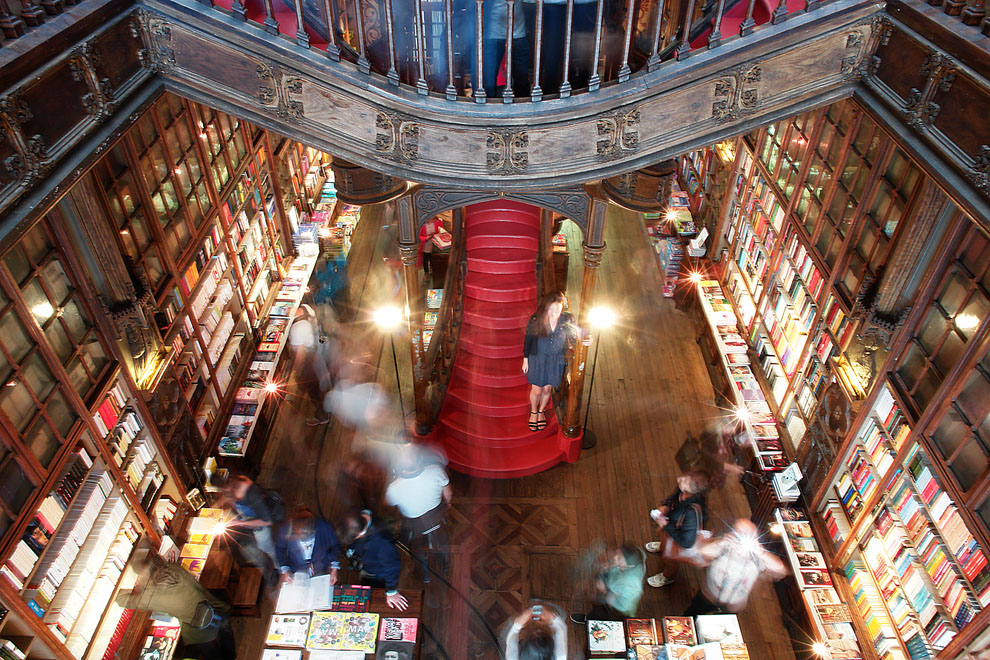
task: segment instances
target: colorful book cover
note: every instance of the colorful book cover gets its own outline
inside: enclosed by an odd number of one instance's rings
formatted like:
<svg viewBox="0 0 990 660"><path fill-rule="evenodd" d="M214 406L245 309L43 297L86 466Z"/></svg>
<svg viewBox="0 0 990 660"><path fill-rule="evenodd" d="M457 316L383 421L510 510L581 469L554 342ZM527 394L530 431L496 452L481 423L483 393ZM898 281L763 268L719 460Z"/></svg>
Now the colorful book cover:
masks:
<svg viewBox="0 0 990 660"><path fill-rule="evenodd" d="M183 545L179 556L185 558L194 558L205 559L208 554L210 549L210 545L193 543L187 543Z"/></svg>
<svg viewBox="0 0 990 660"><path fill-rule="evenodd" d="M809 523L801 521L789 521L784 523L784 528L790 538L815 538Z"/></svg>
<svg viewBox="0 0 990 660"><path fill-rule="evenodd" d="M590 655L611 655L625 652L626 648L623 623L619 621L606 621L589 619L587 623L588 641L588 647Z"/></svg>
<svg viewBox="0 0 990 660"><path fill-rule="evenodd" d="M812 606L838 604L841 602L837 592L832 588L825 588L806 591L802 593Z"/></svg>
<svg viewBox="0 0 990 660"><path fill-rule="evenodd" d="M266 639L266 644L302 647L306 644L310 621L310 613L302 614L276 614L272 616Z"/></svg>
<svg viewBox="0 0 990 660"><path fill-rule="evenodd" d="M427 311L424 315L424 328L434 328L438 320L438 312L434 311Z"/></svg>
<svg viewBox="0 0 990 660"><path fill-rule="evenodd" d="M659 644L659 640L657 634L656 623L654 619L647 619L631 618L626 620L626 627L628 644L631 648L637 645L648 645Z"/></svg>
<svg viewBox="0 0 990 660"><path fill-rule="evenodd" d="M441 305L443 297L443 288L438 289L428 289L426 295L426 307L429 309L438 309Z"/></svg>
<svg viewBox="0 0 990 660"><path fill-rule="evenodd" d="M379 619L379 615L375 613L331 612L313 612L305 648L312 649L350 650L374 653Z"/></svg>
<svg viewBox="0 0 990 660"><path fill-rule="evenodd" d="M667 648L669 660L724 660L721 648L718 643L709 643L689 647L682 645L668 645Z"/></svg>
<svg viewBox="0 0 990 660"><path fill-rule="evenodd" d="M302 651L293 649L264 649L261 660L302 660Z"/></svg>
<svg viewBox="0 0 990 660"><path fill-rule="evenodd" d="M637 645L635 648L635 660L666 660L667 657L664 645L652 644L647 645Z"/></svg>
<svg viewBox="0 0 990 660"><path fill-rule="evenodd" d="M728 647L722 647L723 660L750 660L750 656L748 652L748 648L744 644L726 648Z"/></svg>
<svg viewBox="0 0 990 660"><path fill-rule="evenodd" d="M803 510L787 507L779 508L778 510L781 520L786 522L789 521L804 521L808 520L807 515Z"/></svg>
<svg viewBox="0 0 990 660"><path fill-rule="evenodd" d="M809 569L803 569L799 571L799 577L802 588L823 588L832 586L832 582L828 570L823 568L813 568Z"/></svg>
<svg viewBox="0 0 990 660"><path fill-rule="evenodd" d="M796 552L817 552L818 548L814 539L798 538L789 538L789 542L792 548Z"/></svg>
<svg viewBox="0 0 990 660"><path fill-rule="evenodd" d="M415 642L417 637L418 627L418 619L414 618L406 618L384 617L381 620L379 635L379 641L400 641Z"/></svg>
<svg viewBox="0 0 990 660"><path fill-rule="evenodd" d="M845 622L851 622L852 618L847 605L840 603L834 604L820 604L815 606L815 610L823 624L827 624Z"/></svg>
<svg viewBox="0 0 990 660"><path fill-rule="evenodd" d="M815 552L796 552L795 556L798 566L803 569L806 568L826 568L824 557L821 553Z"/></svg>
<svg viewBox="0 0 990 660"><path fill-rule="evenodd" d="M679 644L687 646L692 646L698 643L693 620L689 617L669 616L664 618L664 638L667 644Z"/></svg>
<svg viewBox="0 0 990 660"><path fill-rule="evenodd" d="M356 585L335 585L333 593L333 598L331 606L331 610L345 612L367 612L370 604L371 592L371 588L366 586Z"/></svg>

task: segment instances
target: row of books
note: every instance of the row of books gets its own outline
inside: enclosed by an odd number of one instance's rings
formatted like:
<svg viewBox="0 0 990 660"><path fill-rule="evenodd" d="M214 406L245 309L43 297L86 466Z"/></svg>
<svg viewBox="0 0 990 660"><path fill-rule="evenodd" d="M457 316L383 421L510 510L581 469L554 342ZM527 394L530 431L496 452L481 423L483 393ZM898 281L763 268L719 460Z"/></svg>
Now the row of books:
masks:
<svg viewBox="0 0 990 660"><path fill-rule="evenodd" d="M23 588L56 531L63 520L77 493L86 481L87 475L93 463L85 449L80 449L71 456L64 469L63 474L53 489L43 501L15 547L10 557L0 570L19 591Z"/></svg>
<svg viewBox="0 0 990 660"><path fill-rule="evenodd" d="M863 657L851 621L849 609L844 607L833 583L820 546L804 510L796 507L783 507L775 510L774 516L782 535L785 552L818 635L818 640L825 645L831 658L858 659Z"/></svg>
<svg viewBox="0 0 990 660"><path fill-rule="evenodd" d="M243 456L265 399L265 387L274 374L280 355L286 344L292 316L299 305L315 264L315 258L298 258L287 271L276 295L267 319L263 323L260 342L252 359L247 378L239 386L234 396L234 406L219 444L219 454L226 456Z"/></svg>
<svg viewBox="0 0 990 660"><path fill-rule="evenodd" d="M314 659L322 651L351 651L363 658L365 654L375 654L375 658L414 658L419 626L418 619L410 617L383 617L376 613L362 612L315 611L299 614L277 614L273 616L268 631L267 644L284 647L307 648ZM301 658L302 650L280 649L265 649L262 659Z"/></svg>
<svg viewBox="0 0 990 660"><path fill-rule="evenodd" d="M751 442L751 447L757 462L764 471L779 471L788 465L784 456L777 423L764 393L752 369L745 342L739 333L734 311L721 286L716 280L701 280L697 286L702 309L715 337L723 362L723 366L732 384L737 409L747 411L745 422Z"/></svg>
<svg viewBox="0 0 990 660"><path fill-rule="evenodd" d="M622 655L635 660L653 660L659 658L670 660L742 660L750 657L736 614L722 614L691 617L675 616L665 617L661 620L649 618L638 618L621 621L587 620L587 633L589 656L598 657Z"/></svg>

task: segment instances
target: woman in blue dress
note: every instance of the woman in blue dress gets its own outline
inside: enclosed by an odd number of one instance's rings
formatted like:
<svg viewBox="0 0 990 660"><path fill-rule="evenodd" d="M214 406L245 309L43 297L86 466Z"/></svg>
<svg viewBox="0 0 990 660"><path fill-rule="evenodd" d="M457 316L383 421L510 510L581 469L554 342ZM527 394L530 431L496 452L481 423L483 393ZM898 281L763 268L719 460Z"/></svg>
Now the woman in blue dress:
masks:
<svg viewBox="0 0 990 660"><path fill-rule="evenodd" d="M567 350L582 333L569 313L562 312L567 301L562 292L555 292L545 297L527 324L524 345L523 372L527 374L531 388L529 396L530 404L529 427L532 432L544 429L547 424L545 409L549 404L553 388L559 387L565 370ZM590 335L583 338L584 345L591 345Z"/></svg>

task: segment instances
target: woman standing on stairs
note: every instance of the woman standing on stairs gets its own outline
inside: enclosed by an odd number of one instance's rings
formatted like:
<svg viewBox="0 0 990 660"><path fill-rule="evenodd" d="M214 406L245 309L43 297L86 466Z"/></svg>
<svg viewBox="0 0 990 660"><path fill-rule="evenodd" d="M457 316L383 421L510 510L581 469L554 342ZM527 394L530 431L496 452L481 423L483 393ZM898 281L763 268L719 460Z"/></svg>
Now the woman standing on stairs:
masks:
<svg viewBox="0 0 990 660"><path fill-rule="evenodd" d="M567 301L562 292L554 292L544 297L533 316L528 320L524 342L523 372L527 374L531 388L529 396L530 402L529 427L532 432L546 428L547 423L545 410L550 401L553 388L559 387L562 380L566 363L566 351L581 334L571 315L562 311ZM589 346L592 340L589 334L582 339L583 344Z"/></svg>

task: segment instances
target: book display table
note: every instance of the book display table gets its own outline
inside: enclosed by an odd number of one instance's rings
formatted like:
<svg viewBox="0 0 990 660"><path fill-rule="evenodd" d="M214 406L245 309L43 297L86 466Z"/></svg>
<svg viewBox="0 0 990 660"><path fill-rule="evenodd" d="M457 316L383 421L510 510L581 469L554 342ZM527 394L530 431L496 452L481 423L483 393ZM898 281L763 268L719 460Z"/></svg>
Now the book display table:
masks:
<svg viewBox="0 0 990 660"><path fill-rule="evenodd" d="M637 660L748 660L750 656L742 635L737 617L733 614L691 616L672 616L657 618L635 618L618 621L588 620L586 629L589 656L595 658L629 658Z"/></svg>
<svg viewBox="0 0 990 660"><path fill-rule="evenodd" d="M271 617L262 660L365 660L373 658L411 660L419 655L419 621L422 609L422 591L402 590L409 607L401 613L386 604L385 590L359 586L335 585L331 590L327 575L309 579L308 585L296 584L282 585L274 612Z"/></svg>

